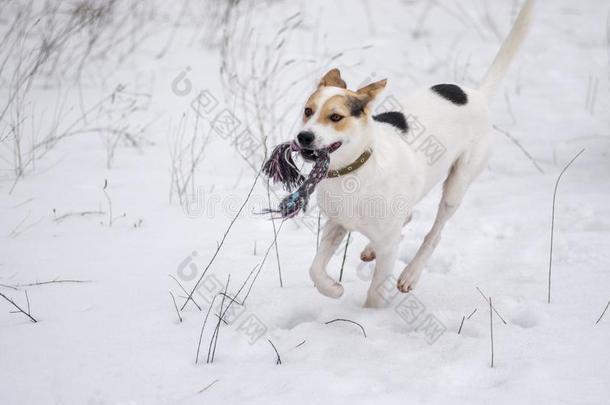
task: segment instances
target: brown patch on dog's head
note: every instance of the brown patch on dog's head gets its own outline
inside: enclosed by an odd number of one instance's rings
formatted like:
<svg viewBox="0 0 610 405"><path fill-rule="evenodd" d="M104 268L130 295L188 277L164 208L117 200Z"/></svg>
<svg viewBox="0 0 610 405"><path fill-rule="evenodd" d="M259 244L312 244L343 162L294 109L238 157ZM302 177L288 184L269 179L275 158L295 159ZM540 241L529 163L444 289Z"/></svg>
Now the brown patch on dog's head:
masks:
<svg viewBox="0 0 610 405"><path fill-rule="evenodd" d="M321 92L319 88L310 96L305 105L303 112L303 122L307 122L316 112L321 103Z"/></svg>
<svg viewBox="0 0 610 405"><path fill-rule="evenodd" d="M383 80L367 85L355 91L349 90L337 69L333 69L322 78L317 88L306 102L303 111L303 125L295 140L303 149L301 154L307 161L314 157L308 151L313 151L325 148L333 148L333 158L330 163L332 167L339 167L344 163L348 163L361 153L372 142L371 137L375 134L369 129L372 102L377 98L386 85L387 81ZM309 135L306 141L305 136L298 137L306 131ZM309 140L313 133L313 141Z"/></svg>
<svg viewBox="0 0 610 405"><path fill-rule="evenodd" d="M339 131L344 131L350 128L350 123L355 119L361 119L366 120L367 111L367 106L376 98L385 87L387 83L385 79L368 85L354 92L346 88L345 82L341 79L339 69L332 69L322 78L316 91L310 96L305 105L303 112L303 123L308 122L318 111L317 122L324 125L330 125ZM326 87L335 87L342 90L335 90L333 95L328 98L324 97L324 92Z"/></svg>
<svg viewBox="0 0 610 405"><path fill-rule="evenodd" d="M335 68L332 69L323 76L318 85L318 87L336 87L345 89L348 87L341 77L339 69Z"/></svg>
<svg viewBox="0 0 610 405"><path fill-rule="evenodd" d="M320 113L318 118L318 122L323 125L333 126L338 131L345 131L349 129L354 119L358 119L359 116L353 115L351 106L353 97L349 95L336 95L331 97L325 102L321 108Z"/></svg>

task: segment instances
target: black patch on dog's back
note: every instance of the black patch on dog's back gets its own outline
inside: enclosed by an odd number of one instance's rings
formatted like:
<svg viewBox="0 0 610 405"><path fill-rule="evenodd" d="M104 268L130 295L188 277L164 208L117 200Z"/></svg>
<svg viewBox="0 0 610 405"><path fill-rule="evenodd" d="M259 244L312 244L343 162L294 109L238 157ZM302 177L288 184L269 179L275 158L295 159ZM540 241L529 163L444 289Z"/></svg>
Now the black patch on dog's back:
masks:
<svg viewBox="0 0 610 405"><path fill-rule="evenodd" d="M373 116L373 119L376 121L386 123L392 125L398 129L402 132L406 132L408 129L408 124L406 119L403 113L395 111L389 111L391 112L386 112Z"/></svg>
<svg viewBox="0 0 610 405"><path fill-rule="evenodd" d="M457 105L466 105L468 102L468 97L466 93L458 86L453 84L440 84L432 87L431 86L431 90L440 96L453 103Z"/></svg>

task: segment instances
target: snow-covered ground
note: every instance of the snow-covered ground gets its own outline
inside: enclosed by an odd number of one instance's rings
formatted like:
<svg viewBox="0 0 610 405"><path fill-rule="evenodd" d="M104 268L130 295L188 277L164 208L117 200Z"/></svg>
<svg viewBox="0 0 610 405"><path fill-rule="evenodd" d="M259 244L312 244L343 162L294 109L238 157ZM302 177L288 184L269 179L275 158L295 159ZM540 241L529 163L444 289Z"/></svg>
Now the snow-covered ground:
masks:
<svg viewBox="0 0 610 405"><path fill-rule="evenodd" d="M241 155L252 150L225 133L210 131L210 120L227 108L258 138L261 124L274 144L294 136L302 104L325 70L338 65L350 88L387 76L387 94L407 94L420 86L455 80L474 87L489 65L512 22L519 2L513 1L279 1L241 4L237 12L249 19L233 17L230 32L246 45L223 56L221 15L205 16L206 6L159 5L159 14L180 16L162 24L151 16L150 34L119 66L103 59L85 67L82 87L65 94L65 110L72 113L99 100L121 84L131 93L151 93L143 109L126 116L96 115L94 126L105 127L109 121L133 127L148 124L140 147L109 147L104 131L77 134L58 143L15 183L9 170L14 146L0 134L3 168L0 186L0 292L27 310L26 290L35 324L0 297L0 404L383 403L530 403L605 404L610 396L610 311L595 325L610 298L610 5L603 1L539 1L534 28L492 106L498 130L493 158L449 224L413 295L397 295L385 310L363 309L370 268L359 266L359 253L367 241L352 234L344 269L345 296L335 301L319 295L308 278L308 268L316 248L317 213L314 208L304 220L286 222L279 233L276 253L272 222L256 213L267 205L267 192L262 178L224 241L222 237L247 195L256 174ZM170 151L186 146L196 124L192 104L202 90L206 101L196 134L197 146L208 143L196 170L187 208L182 208L175 191L169 201L173 165ZM195 359L202 324L214 293L224 289L229 275L228 293L234 295L260 261L265 261L243 307L236 303L219 330L213 363L205 364L217 319L212 311L202 338L198 365ZM404 231L401 260L408 263L431 224L439 196L438 189L418 205L413 222ZM48 125L58 96L52 85L35 84L26 110L40 126ZM273 72L265 91L252 91L254 103L242 104L231 94L241 82L259 81L280 48L281 72ZM561 169L584 147L585 151L564 175L557 192L551 305L546 303L553 189ZM185 295L172 277L191 290L221 243L222 247L194 297L202 311L187 303L180 323L169 291L181 308ZM502 320L494 314L494 368L491 361L489 306L477 288L491 298ZM329 273L338 278L344 251L342 246L329 265ZM19 286L53 280L79 280L88 282ZM239 77L219 73L222 64L228 65ZM257 122L255 104L265 105ZM262 155L260 145L249 159ZM115 152L108 169L108 150ZM533 157L528 158L511 137ZM280 288L278 256L283 284Z"/></svg>

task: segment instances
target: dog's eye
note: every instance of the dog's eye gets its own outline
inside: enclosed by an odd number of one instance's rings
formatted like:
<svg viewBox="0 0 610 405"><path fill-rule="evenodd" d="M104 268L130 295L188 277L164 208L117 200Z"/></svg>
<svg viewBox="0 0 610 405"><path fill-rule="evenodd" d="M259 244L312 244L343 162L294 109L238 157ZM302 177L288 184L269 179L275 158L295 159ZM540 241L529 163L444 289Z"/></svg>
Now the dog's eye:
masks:
<svg viewBox="0 0 610 405"><path fill-rule="evenodd" d="M309 117L313 115L313 110L311 108L307 107L306 107L304 111L304 113L305 117Z"/></svg>
<svg viewBox="0 0 610 405"><path fill-rule="evenodd" d="M337 114L336 113L329 116L330 120L334 122L338 122L342 120L345 117L341 116L343 115Z"/></svg>

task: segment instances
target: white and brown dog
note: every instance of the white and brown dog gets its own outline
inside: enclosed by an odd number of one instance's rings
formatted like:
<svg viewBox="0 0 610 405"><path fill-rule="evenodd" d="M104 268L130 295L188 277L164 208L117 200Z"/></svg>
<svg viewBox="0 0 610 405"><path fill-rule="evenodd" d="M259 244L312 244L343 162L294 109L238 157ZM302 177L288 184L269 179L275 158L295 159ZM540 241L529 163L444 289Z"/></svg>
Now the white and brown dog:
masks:
<svg viewBox="0 0 610 405"><path fill-rule="evenodd" d="M343 295L343 286L327 274L326 265L348 231L358 231L371 241L360 256L365 261L376 260L374 273L365 304L368 308L381 306L385 301L379 292L384 281L392 274L397 258L402 227L410 221L412 208L440 181L444 180L442 197L434 223L414 257L401 273L396 286L402 292L409 292L415 287L426 263L439 241L445 224L458 208L468 187L485 167L490 152L492 128L488 104L527 33L532 18L534 1L528 0L519 15L507 39L478 89L471 89L452 84L442 84L424 89L400 103L404 112L387 112L373 117L370 106L386 86L386 80L378 81L356 91L348 90L337 69L333 69L322 78L317 89L309 98L304 108L303 127L296 140L305 159L311 158L315 150L340 145L331 155L329 175L318 186L318 204L328 218L310 273L316 288L325 296L337 298ZM438 152L432 158L427 151L431 146ZM379 209L380 200L386 204Z"/></svg>

